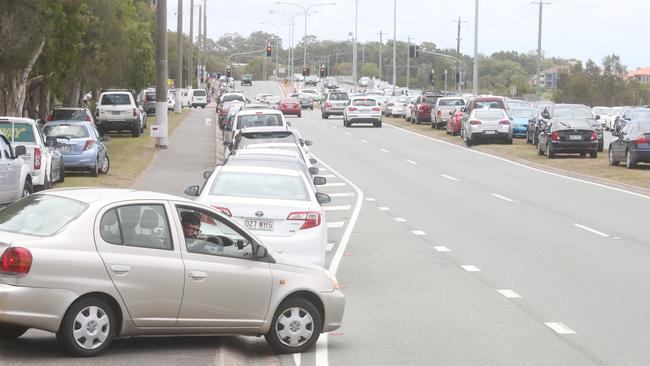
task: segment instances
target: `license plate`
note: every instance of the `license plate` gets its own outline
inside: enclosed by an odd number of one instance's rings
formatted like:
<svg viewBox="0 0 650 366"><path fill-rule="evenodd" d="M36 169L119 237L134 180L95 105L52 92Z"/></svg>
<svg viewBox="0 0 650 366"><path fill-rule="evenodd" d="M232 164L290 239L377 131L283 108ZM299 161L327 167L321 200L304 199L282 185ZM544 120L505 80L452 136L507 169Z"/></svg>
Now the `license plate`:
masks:
<svg viewBox="0 0 650 366"><path fill-rule="evenodd" d="M571 140L582 140L582 136L580 135L570 135L569 138Z"/></svg>
<svg viewBox="0 0 650 366"><path fill-rule="evenodd" d="M491 130L487 130L483 132L486 134L491 135L492 135L496 133L496 131Z"/></svg>
<svg viewBox="0 0 650 366"><path fill-rule="evenodd" d="M249 229L253 230L266 231L273 231L274 229L274 224L273 220L265 219L247 218L245 219L244 220L245 226Z"/></svg>
<svg viewBox="0 0 650 366"><path fill-rule="evenodd" d="M67 145L63 145L59 147L58 146L58 150L61 152L70 152L71 150L71 146Z"/></svg>
<svg viewBox="0 0 650 366"><path fill-rule="evenodd" d="M119 115L122 113L119 111L114 111L110 113L112 113L112 115Z"/></svg>

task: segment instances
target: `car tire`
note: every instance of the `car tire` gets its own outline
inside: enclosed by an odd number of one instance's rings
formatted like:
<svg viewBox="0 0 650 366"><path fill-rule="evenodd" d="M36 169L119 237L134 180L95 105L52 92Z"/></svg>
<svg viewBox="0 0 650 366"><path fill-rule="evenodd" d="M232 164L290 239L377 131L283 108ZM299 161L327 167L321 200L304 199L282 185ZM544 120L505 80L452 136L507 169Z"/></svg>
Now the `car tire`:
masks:
<svg viewBox="0 0 650 366"><path fill-rule="evenodd" d="M635 168L637 164L636 162L632 160L630 151L628 150L626 150L626 167L629 169Z"/></svg>
<svg viewBox="0 0 650 366"><path fill-rule="evenodd" d="M296 115L298 116L296 117L301 118L302 114L300 113Z"/></svg>
<svg viewBox="0 0 650 366"><path fill-rule="evenodd" d="M62 160L60 165L60 176L58 181L56 182L59 183L63 183L65 180L65 166L63 160Z"/></svg>
<svg viewBox="0 0 650 366"><path fill-rule="evenodd" d="M109 172L110 168L110 161L108 155L105 155L104 160L100 166L99 171L99 173L103 174L107 174Z"/></svg>
<svg viewBox="0 0 650 366"><path fill-rule="evenodd" d="M301 353L312 347L317 341L322 330L322 323L321 316L316 307L310 302L301 298L290 298L281 303L277 309L273 318L269 331L265 334L265 338L269 344L276 352L281 354L290 353ZM290 324L288 315L295 319ZM295 329L288 329L290 325Z"/></svg>
<svg viewBox="0 0 650 366"><path fill-rule="evenodd" d="M590 158L595 159L597 158L598 154L598 150L596 150L598 149L594 150L590 152L589 151Z"/></svg>
<svg viewBox="0 0 650 366"><path fill-rule="evenodd" d="M546 154L548 159L553 159L555 157L555 153L552 150L550 146L547 141L546 148Z"/></svg>
<svg viewBox="0 0 650 366"><path fill-rule="evenodd" d="M22 327L9 324L4 324L0 323L0 340L10 340L18 338L24 334L29 328Z"/></svg>
<svg viewBox="0 0 650 366"><path fill-rule="evenodd" d="M610 146L608 150L608 162L610 166L618 166L620 162L614 159L612 147Z"/></svg>
<svg viewBox="0 0 650 366"><path fill-rule="evenodd" d="M467 135L464 136L464 141L467 147L471 147L473 143L472 139L467 137Z"/></svg>
<svg viewBox="0 0 650 366"><path fill-rule="evenodd" d="M99 174L99 164L100 166L99 160L100 159L96 158L96 162L94 167L90 169L89 174L90 172L90 176L95 177L97 177Z"/></svg>
<svg viewBox="0 0 650 366"><path fill-rule="evenodd" d="M604 150L604 142L599 142L597 149L598 152L603 152Z"/></svg>
<svg viewBox="0 0 650 366"><path fill-rule="evenodd" d="M115 336L116 320L112 307L104 301L98 298L92 297L88 297L73 304L67 311L61 323L59 330L56 334L57 340L62 347L73 355L84 357L93 357L98 355L108 348L112 342ZM77 330L83 330L76 335L75 335ZM90 344L88 339L92 337Z"/></svg>
<svg viewBox="0 0 650 366"><path fill-rule="evenodd" d="M505 140L506 144L511 145L513 144L513 138L511 137Z"/></svg>
<svg viewBox="0 0 650 366"><path fill-rule="evenodd" d="M322 114L322 119L328 119L329 115L325 113Z"/></svg>
<svg viewBox="0 0 650 366"><path fill-rule="evenodd" d="M140 130L139 126L133 126L131 132L132 137L136 138L140 136Z"/></svg>
<svg viewBox="0 0 650 366"><path fill-rule="evenodd" d="M536 146L537 152L539 156L543 156L545 154L543 150L542 152L541 146L542 145L538 143L537 145L536 143Z"/></svg>
<svg viewBox="0 0 650 366"><path fill-rule="evenodd" d="M32 183L31 182L26 180L24 184L23 191L22 193L21 198L25 197L33 193L34 192Z"/></svg>
<svg viewBox="0 0 650 366"><path fill-rule="evenodd" d="M437 129L437 128L434 122L431 122L431 129Z"/></svg>

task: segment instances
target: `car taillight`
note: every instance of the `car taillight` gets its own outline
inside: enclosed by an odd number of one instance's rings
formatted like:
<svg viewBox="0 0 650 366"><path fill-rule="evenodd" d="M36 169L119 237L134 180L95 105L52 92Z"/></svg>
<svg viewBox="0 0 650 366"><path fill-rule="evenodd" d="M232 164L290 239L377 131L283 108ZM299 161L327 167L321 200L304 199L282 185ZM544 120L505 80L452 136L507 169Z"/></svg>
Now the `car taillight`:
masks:
<svg viewBox="0 0 650 366"><path fill-rule="evenodd" d="M555 132L552 132L551 136L553 141L558 141L559 139L559 135L557 131L553 131Z"/></svg>
<svg viewBox="0 0 650 366"><path fill-rule="evenodd" d="M649 142L648 138L646 136L642 136L638 138L635 141L636 144L648 144Z"/></svg>
<svg viewBox="0 0 650 366"><path fill-rule="evenodd" d="M133 117L137 117L137 109L135 108L133 108Z"/></svg>
<svg viewBox="0 0 650 366"><path fill-rule="evenodd" d="M477 120L471 120L469 121L470 125L477 125L481 124L481 121Z"/></svg>
<svg viewBox="0 0 650 366"><path fill-rule="evenodd" d="M47 121L52 121L53 119L53 115L51 114L49 114L47 118Z"/></svg>
<svg viewBox="0 0 650 366"><path fill-rule="evenodd" d="M348 111L355 111L358 109L355 107L350 106L349 108L348 106Z"/></svg>
<svg viewBox="0 0 650 366"><path fill-rule="evenodd" d="M504 119L505 120L501 120L499 123L499 124L504 125L510 125L510 120Z"/></svg>
<svg viewBox="0 0 650 366"><path fill-rule="evenodd" d="M41 152L40 148L36 147L34 150L34 170L39 170L41 167Z"/></svg>
<svg viewBox="0 0 650 366"><path fill-rule="evenodd" d="M6 249L0 258L0 273L21 274L27 274L30 270L33 259L32 255L28 249L20 247L12 247L7 249Z"/></svg>
<svg viewBox="0 0 650 366"><path fill-rule="evenodd" d="M373 106L372 111L381 111L380 107L374 107Z"/></svg>
<svg viewBox="0 0 650 366"><path fill-rule="evenodd" d="M328 107L332 107L332 104L330 102L326 102L325 105L325 107L330 108Z"/></svg>
<svg viewBox="0 0 650 366"><path fill-rule="evenodd" d="M231 211L227 208L213 205L212 207L231 217L232 217Z"/></svg>
<svg viewBox="0 0 650 366"><path fill-rule="evenodd" d="M594 141L598 140L598 136L597 132L592 132L591 139L593 141Z"/></svg>
<svg viewBox="0 0 650 366"><path fill-rule="evenodd" d="M89 139L89 140L86 141L83 148L83 151L87 151L88 150L94 146L94 141Z"/></svg>
<svg viewBox="0 0 650 366"><path fill-rule="evenodd" d="M99 117L100 112L99 108L96 108L96 117Z"/></svg>
<svg viewBox="0 0 650 366"><path fill-rule="evenodd" d="M287 220L305 221L304 223L300 228L300 230L307 229L319 226L321 222L321 216L320 212L308 211L306 212L293 212L288 215Z"/></svg>
<svg viewBox="0 0 650 366"><path fill-rule="evenodd" d="M92 122L92 117L88 112L86 115L86 121L91 122Z"/></svg>

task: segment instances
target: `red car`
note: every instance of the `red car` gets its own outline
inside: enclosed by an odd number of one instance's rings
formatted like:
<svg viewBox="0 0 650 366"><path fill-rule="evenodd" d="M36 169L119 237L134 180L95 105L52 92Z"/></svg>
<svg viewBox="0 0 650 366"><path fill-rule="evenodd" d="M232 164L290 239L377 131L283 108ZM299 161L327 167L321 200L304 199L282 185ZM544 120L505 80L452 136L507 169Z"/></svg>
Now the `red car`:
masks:
<svg viewBox="0 0 650 366"><path fill-rule="evenodd" d="M301 117L301 112L302 110L300 101L298 98L289 97L285 98L282 98L279 103L279 110L285 115L296 115L297 117Z"/></svg>
<svg viewBox="0 0 650 366"><path fill-rule="evenodd" d="M461 128L461 122L463 114L464 113L459 110L454 110L451 114L447 120L446 125L446 130L447 134L456 135L456 134L460 134Z"/></svg>
<svg viewBox="0 0 650 366"><path fill-rule="evenodd" d="M420 124L420 122L431 122L431 111L433 106L441 95L436 95L426 93L417 97L414 102L409 104L410 110L410 122Z"/></svg>
<svg viewBox="0 0 650 366"><path fill-rule="evenodd" d="M228 115L229 109L232 106L236 104L242 104L244 103L238 100L234 100L236 101L226 102L222 104L220 111L219 109L218 117L219 127L223 129L223 124L225 120Z"/></svg>

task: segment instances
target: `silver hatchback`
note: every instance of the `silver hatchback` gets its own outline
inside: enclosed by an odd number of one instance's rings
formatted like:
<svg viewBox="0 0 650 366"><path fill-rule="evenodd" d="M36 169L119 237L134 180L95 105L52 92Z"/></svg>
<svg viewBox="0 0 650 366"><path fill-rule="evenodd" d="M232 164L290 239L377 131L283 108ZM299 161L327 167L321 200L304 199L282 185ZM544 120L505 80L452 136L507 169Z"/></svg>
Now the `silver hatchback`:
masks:
<svg viewBox="0 0 650 366"><path fill-rule="evenodd" d="M511 145L513 141L513 129L511 121L503 109L481 108L477 108L472 111L467 121L463 127L463 137L467 146L471 146L478 141L492 141L496 140L504 142Z"/></svg>
<svg viewBox="0 0 650 366"><path fill-rule="evenodd" d="M335 278L319 266L267 250L255 236L216 209L170 195L130 190L85 188L53 190L29 196L0 211L0 339L18 338L29 328L54 332L61 345L75 356L94 356L107 349L115 337L144 335L221 334L263 335L278 353L302 352L315 344L321 332L328 332L340 327L345 303Z"/></svg>

